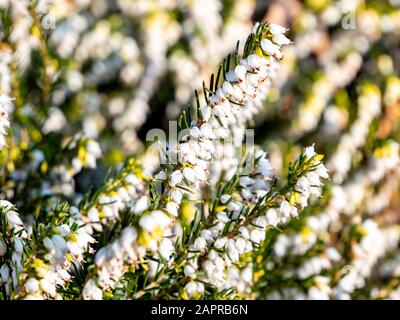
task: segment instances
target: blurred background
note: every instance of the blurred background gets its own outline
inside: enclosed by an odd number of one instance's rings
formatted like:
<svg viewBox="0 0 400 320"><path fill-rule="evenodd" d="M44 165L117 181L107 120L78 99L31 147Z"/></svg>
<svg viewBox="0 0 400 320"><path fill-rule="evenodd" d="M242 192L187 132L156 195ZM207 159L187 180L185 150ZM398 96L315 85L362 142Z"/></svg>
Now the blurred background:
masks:
<svg viewBox="0 0 400 320"><path fill-rule="evenodd" d="M400 298L400 253L399 249L400 193L399 141L400 137L400 0L304 0L258 1L252 0L53 0L36 2L32 9L23 1L0 0L1 14L0 47L0 91L15 98L10 114L12 134L6 139L10 149L1 151L3 197L10 199L24 212L35 212L55 195L74 201L92 186L98 186L107 169L144 150L146 134L152 128L168 129L168 120L174 119L194 101L194 90L202 91L202 82L208 80L226 54L234 50L237 40L245 41L255 21L270 21L289 28L288 36L294 43L284 49L282 66L265 103L265 107L252 125L256 130L256 142L268 152L278 174L285 171L289 161L303 147L314 143L317 152L323 154L332 176L323 198L308 209L301 218L290 223L284 233L270 232L264 251L260 255L253 298ZM99 143L103 155L95 171L87 160L89 154L95 163L101 152L89 144L91 138ZM69 141L78 134L90 140L74 143ZM66 147L70 153L59 157Z"/></svg>

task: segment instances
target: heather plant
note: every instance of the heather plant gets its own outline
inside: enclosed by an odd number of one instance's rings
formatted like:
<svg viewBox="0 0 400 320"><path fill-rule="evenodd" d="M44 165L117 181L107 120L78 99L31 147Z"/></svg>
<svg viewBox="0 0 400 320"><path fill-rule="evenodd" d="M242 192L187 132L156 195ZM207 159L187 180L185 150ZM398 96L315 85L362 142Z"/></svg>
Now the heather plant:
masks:
<svg viewBox="0 0 400 320"><path fill-rule="evenodd" d="M265 8L262 1L238 0L177 1L173 0L54 1L0 0L0 299L343 299L397 299L399 295L399 188L400 86L398 53L400 9L396 1L305 1L273 1Z"/></svg>

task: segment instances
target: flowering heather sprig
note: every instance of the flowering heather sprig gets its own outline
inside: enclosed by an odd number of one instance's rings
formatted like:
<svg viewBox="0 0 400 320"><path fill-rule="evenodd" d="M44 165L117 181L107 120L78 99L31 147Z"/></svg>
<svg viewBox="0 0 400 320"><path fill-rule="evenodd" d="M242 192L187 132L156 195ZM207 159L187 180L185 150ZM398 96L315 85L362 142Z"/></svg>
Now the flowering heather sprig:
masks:
<svg viewBox="0 0 400 320"><path fill-rule="evenodd" d="M78 212L76 208L63 204L58 206L50 212L42 212L33 225L29 230L20 232L25 241L19 240L18 244L13 255L13 264L10 268L13 282L12 290L8 291L8 295L12 298L17 299L62 299L62 297L57 291L59 287L64 287L66 283L71 280L71 268L78 268L83 261L84 253L90 250L89 245L96 241L82 228L83 223L79 218ZM26 230L14 211L7 211L7 215L13 214L15 224L22 230ZM9 280L5 283L9 286Z"/></svg>
<svg viewBox="0 0 400 320"><path fill-rule="evenodd" d="M101 300L104 294L110 293L122 278L127 271L134 272L138 265L143 264L143 259L147 252L151 252L155 260L158 255L166 259L170 257L174 249L171 239L162 238L162 231L171 223L169 218L163 211L157 210L144 215L137 221L126 227L121 231L121 235L106 246L99 249L95 256L94 267L84 285L82 296L85 299Z"/></svg>
<svg viewBox="0 0 400 320"><path fill-rule="evenodd" d="M104 294L117 283L128 270L134 270L143 259L148 250L157 252L157 245L162 239L160 231L166 228L165 224L170 221L166 214L161 211L146 212L150 209L151 199L150 185L148 176L144 174L145 168L138 160L130 159L115 175L107 179L103 186L89 199L84 199L80 207L80 215L85 223L85 229L92 234L108 232L121 229L114 237L108 236L107 240L102 240L92 261L85 268L89 271L84 280L82 295L83 299L102 299Z"/></svg>
<svg viewBox="0 0 400 320"><path fill-rule="evenodd" d="M135 159L128 159L126 163L104 182L96 192L88 198L82 199L80 206L80 214L89 233L93 233L94 231L101 232L104 227L109 227L121 219L121 214L125 211L132 211L136 216L148 209L150 205L150 194L148 181L149 179L147 175L144 171L144 166L140 164L140 161Z"/></svg>
<svg viewBox="0 0 400 320"><path fill-rule="evenodd" d="M253 107L253 101L257 96L257 92L268 79L268 68L269 64L267 58L273 60L275 55L281 44L290 42L282 35L278 35L287 30L276 25L257 25L246 44L244 56L239 65L234 67L234 71L228 71L230 65L229 61L230 57L224 63L224 74L226 79L218 89L218 78L215 82L215 94L206 98L207 105L203 107L198 106L199 119L192 121L192 126L188 128L189 134L183 138L185 142L180 143L172 154L177 157L178 165L172 170L161 170L153 177L158 181L166 181L164 192L158 200L162 208L168 215L158 210L143 215L138 221L138 227L129 227L124 230L121 237L115 240L113 244L102 249L96 256L96 264L98 271L97 282L91 279L85 284L84 298L102 298L100 287L106 289L115 284L128 268L126 264L126 260L132 265L143 258L147 250L155 254L159 250L159 259L169 260L174 247L173 242L165 236L177 216L184 192L199 191L201 184L207 182L208 168L215 155L213 140L225 136L237 121L245 122L247 118L240 108L251 111ZM265 51L259 46L255 46L254 41L267 40L266 36L279 39L279 44L272 44L274 52ZM180 123L187 121L185 113L180 119ZM237 50L234 55L236 60L240 60ZM264 174L267 169L263 163L262 169ZM258 51L259 55L252 53Z"/></svg>
<svg viewBox="0 0 400 320"><path fill-rule="evenodd" d="M327 173L326 169L321 162L321 156L314 153L313 146L305 149L291 167L288 182L279 189L273 181L273 170L264 152L258 151L255 155L257 159L254 171L250 174L240 175L240 168L235 178L222 184L209 208L201 207L190 224L189 228L185 229L181 240L177 244L175 254L169 244L166 249L160 247L160 256L156 264L156 273L153 280L137 297L149 294L153 297L173 297L180 296L185 299L192 298L200 298L206 291L221 296L232 296L240 282L240 288L244 287L244 282L252 282L247 275L251 275L250 267L246 267L242 279L237 270L237 266L243 256L259 246L265 237L265 231L286 223L290 215L295 213L306 204L293 194L303 194L308 197L310 190L297 190L295 186L301 176L307 176L315 182L316 177L309 175L313 172L325 178ZM184 285L184 289L177 287L174 279L179 282L180 287ZM322 185L318 182L318 188Z"/></svg>
<svg viewBox="0 0 400 320"><path fill-rule="evenodd" d="M17 212L13 204L5 200L0 200L0 278L1 287L5 288L5 295L11 295L14 289L18 286L19 282L18 276L23 271L23 258L24 246L28 237L28 233Z"/></svg>
<svg viewBox="0 0 400 320"><path fill-rule="evenodd" d="M308 204L308 200L311 194L319 196L321 186L320 177L328 178L327 170L321 162L322 156L316 154L313 147L307 147L289 169L288 182L280 189L276 190L274 186L265 188L265 186L256 181L252 181L250 177L242 177L239 182L245 189L254 185L257 189L253 201L246 202L246 198L240 199L236 202L227 194L221 195L222 204L225 209L217 214L215 221L211 221L212 228L207 233L207 229L201 231L201 236L195 240L192 251L200 251L202 263L202 270L199 279L213 285L218 289L228 290L236 287L227 275L237 275L235 271L230 271L231 267L236 268L235 264L239 262L240 256L258 247L265 238L265 232L270 228L275 228L286 223L291 217L298 218L298 209L303 210ZM271 165L267 164L267 171L260 170L261 166L256 169L262 176L261 182L271 180ZM189 270L196 270L197 258L189 257ZM265 154L258 154L259 160L266 161ZM206 249L211 245L212 249ZM247 274L251 271L246 269ZM243 200L245 205L241 205Z"/></svg>
<svg viewBox="0 0 400 320"><path fill-rule="evenodd" d="M186 128L187 132L180 143L171 150L168 161L177 161L177 165L171 165L160 171L155 175L155 179L163 181L164 188L163 197L160 202L172 217L176 217L183 193L199 190L202 185L207 182L210 169L210 164L215 157L215 145L214 141L229 136L231 128L238 122L245 123L257 110L254 101L268 88L270 79L270 72L277 59L281 59L280 46L291 42L283 34L287 30L277 25L264 24L256 24L246 43L241 57L237 51L226 59L220 69L216 78L212 77L210 88L204 87L206 105L201 106L199 100L197 106L197 119L193 119L186 113L178 120L182 130ZM220 85L221 72L224 79ZM232 59L235 63L231 66Z"/></svg>
<svg viewBox="0 0 400 320"><path fill-rule="evenodd" d="M253 0L118 0L114 1L26 0L0 0L0 299L373 299L400 299L399 261L400 93L397 50L400 26L400 7L391 0L376 5L365 0L353 1L351 11L346 1L279 1L264 6ZM170 128L166 162L158 158L159 150L147 144L155 131L143 138L149 128ZM252 24L253 17L287 22L296 45L289 46L288 29L272 23ZM178 120L178 142L174 145L173 120L189 102L189 108ZM208 82L201 82L230 51ZM316 154L314 147L327 157Z"/></svg>
<svg viewBox="0 0 400 320"><path fill-rule="evenodd" d="M88 263L83 260L93 254L96 242L92 235L98 237L98 233L118 222L123 218L123 212L130 211L137 215L148 207L149 200L146 188L134 173L141 174L137 162L133 160L127 163L113 178L108 179L93 197L82 200L81 209L60 205L50 212L42 212L36 220L33 226L29 228L29 237L26 236L25 256L21 253L18 266L12 261L12 269L4 265L3 269L4 279L7 270L14 275L13 290L7 291L12 298L37 299L60 299L64 298L57 291L63 287L65 292L69 292L70 282L75 278L80 279L85 276L84 265ZM130 247L130 252L134 252L135 244L128 241L126 236L133 227L126 227L123 233L124 245ZM94 280L89 280L82 293L85 298L100 298L94 293L90 293L90 284ZM107 247L100 249L95 259L96 267L101 267L101 259L106 251ZM16 223L22 223L14 211L6 214L15 218ZM112 258L107 256L107 263L112 264ZM142 251L145 255L147 247L142 245ZM116 273L115 263L112 272ZM114 245L112 250L116 250L118 246ZM68 294L74 295L77 293L73 291ZM160 223L160 215L156 219ZM100 237L101 243L105 241ZM100 274L105 278L104 272ZM7 208L12 205L7 203Z"/></svg>
<svg viewBox="0 0 400 320"><path fill-rule="evenodd" d="M163 237L166 230L172 225L173 220L161 211L153 211L140 217L137 222L137 227L129 226L124 229L120 238L115 239L113 243L101 249L96 256L95 267L97 276L95 279L89 278L85 285L82 297L90 299L102 299L102 291L114 286L128 269L142 259L148 250L154 254L159 250L159 258L169 260L174 247L172 241ZM235 124L235 113L225 110L225 114L218 114L224 109L219 104L224 104L225 108L244 103L243 109L247 108L244 101L251 105L251 99L256 98L256 89L268 78L267 67L261 63L267 64L267 58L273 59L271 53L267 52L263 53L262 49L258 47L259 54L263 57L254 54L248 55L252 65L244 66L248 63L242 59L240 65L233 71L226 72L226 77L231 77L231 82L225 81L221 87L216 90L216 94L207 99L207 106L198 109L201 113L201 126L197 126L197 121L193 121L193 125L189 130L191 138L198 139L196 145L200 148L208 144L209 148L213 148L212 139L216 138L213 131L221 130L222 137L229 129L229 125ZM171 200L164 204L163 199L158 200L161 205L165 205L165 209L171 217L176 217L183 194L182 190L187 191L194 186L194 190L199 190L200 183L206 182L208 162L212 160L214 153L212 149L207 151L208 157L187 159L177 152L179 166L184 165L183 171L179 170L172 171L165 193ZM251 69L247 70L253 74L261 73L255 87L249 87L254 91L252 95L245 92L247 86L244 82L247 71L246 67ZM251 36L262 38L265 32L266 24L255 27L255 34ZM285 38L278 36L279 31L285 32L285 29L279 29L277 25L272 25L271 29L280 40L288 42ZM167 178L167 172L161 170L154 178L162 181ZM236 108L236 117L242 121L240 110ZM222 88L233 90L226 93L227 97L222 93ZM241 92L241 101L232 92ZM249 39L246 51L251 52L249 47L253 45ZM229 57L225 67L229 68ZM177 149L183 149L181 142ZM262 167L263 172L269 168ZM280 45L274 44L277 50ZM187 183L181 183L184 179ZM272 39L275 34L271 34ZM213 129L210 123L214 125Z"/></svg>

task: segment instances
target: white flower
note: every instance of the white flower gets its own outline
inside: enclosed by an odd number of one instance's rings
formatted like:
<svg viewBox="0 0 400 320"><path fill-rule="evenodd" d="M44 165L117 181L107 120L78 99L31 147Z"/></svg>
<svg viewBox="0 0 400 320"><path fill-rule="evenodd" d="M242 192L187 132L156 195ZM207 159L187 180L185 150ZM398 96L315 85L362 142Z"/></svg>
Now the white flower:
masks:
<svg viewBox="0 0 400 320"><path fill-rule="evenodd" d="M193 126L190 130L190 135L195 138L198 138L199 137L201 132L199 128L197 126Z"/></svg>
<svg viewBox="0 0 400 320"><path fill-rule="evenodd" d="M223 259L219 256L218 255L215 259L215 266L218 271L223 271L224 269L225 263Z"/></svg>
<svg viewBox="0 0 400 320"><path fill-rule="evenodd" d="M327 179L329 178L328 169L324 166L325 165L321 163L317 168L315 172L322 178Z"/></svg>
<svg viewBox="0 0 400 320"><path fill-rule="evenodd" d="M199 181L204 182L208 179L207 178L205 171L202 167L198 166L196 166L193 168L195 175L195 176Z"/></svg>
<svg viewBox="0 0 400 320"><path fill-rule="evenodd" d="M237 76L234 71L230 70L232 71L230 71L226 73L226 77L227 81L231 82L229 83L234 83L239 82L239 80Z"/></svg>
<svg viewBox="0 0 400 320"><path fill-rule="evenodd" d="M197 282L197 292L201 295L203 295L204 291L204 284L200 282Z"/></svg>
<svg viewBox="0 0 400 320"><path fill-rule="evenodd" d="M196 178L195 180L195 173L193 169L188 167L184 168L182 172L185 179L190 183L191 183L195 182Z"/></svg>
<svg viewBox="0 0 400 320"><path fill-rule="evenodd" d="M276 226L278 222L278 215L275 209L271 208L266 213L266 215L268 222L269 225Z"/></svg>
<svg viewBox="0 0 400 320"><path fill-rule="evenodd" d="M256 22L253 27L252 32L253 33L255 34L256 33L258 28L259 28L260 24L260 22Z"/></svg>
<svg viewBox="0 0 400 320"><path fill-rule="evenodd" d="M76 242L70 241L67 242L68 249L71 255L75 257L78 257L83 254L81 253L83 252L79 245ZM54 252L55 249L53 243L48 237L47 239L51 241L46 245L46 247L50 252ZM47 246L49 245L53 245L53 247L49 247Z"/></svg>
<svg viewBox="0 0 400 320"><path fill-rule="evenodd" d="M181 171L180 170L176 170L171 174L170 179L170 185L173 186L177 185L178 184L182 181L183 176Z"/></svg>
<svg viewBox="0 0 400 320"><path fill-rule="evenodd" d="M315 156L316 155L314 147L314 145L310 146L309 146L304 149L304 154L307 160L308 160Z"/></svg>
<svg viewBox="0 0 400 320"><path fill-rule="evenodd" d="M267 223L266 218L262 216L260 216L256 218L253 221L253 225L257 227L264 228L266 227Z"/></svg>
<svg viewBox="0 0 400 320"><path fill-rule="evenodd" d="M210 106L206 105L201 108L201 111L202 117L204 121L208 121L210 119L212 112L212 110Z"/></svg>
<svg viewBox="0 0 400 320"><path fill-rule="evenodd" d="M50 251L54 250L55 246L54 248L54 244L50 238L46 237L43 239L43 243L47 250L48 249Z"/></svg>
<svg viewBox="0 0 400 320"><path fill-rule="evenodd" d="M223 194L222 196L221 194L220 200L222 204L226 204L231 198L232 197L228 194Z"/></svg>
<svg viewBox="0 0 400 320"><path fill-rule="evenodd" d="M10 105L12 100L14 100L4 94L0 94L0 149L2 149L6 144L4 136L8 132L6 132L10 125L8 118L7 107L7 105Z"/></svg>
<svg viewBox="0 0 400 320"><path fill-rule="evenodd" d="M186 276L191 277L196 271L196 269L192 266L188 264L186 265L185 265L184 269L184 273Z"/></svg>
<svg viewBox="0 0 400 320"><path fill-rule="evenodd" d="M14 237L14 249L17 254L22 254L23 252L23 244L21 239L16 237L15 239Z"/></svg>
<svg viewBox="0 0 400 320"><path fill-rule="evenodd" d="M246 245L246 241L245 239L240 237L236 241L236 247L240 255L241 254L244 252Z"/></svg>
<svg viewBox="0 0 400 320"><path fill-rule="evenodd" d="M291 42L284 34L280 33L277 33L273 35L273 42L279 45L279 46L286 45L290 44Z"/></svg>
<svg viewBox="0 0 400 320"><path fill-rule="evenodd" d="M202 295L204 292L204 286L202 283L198 282L191 281L186 284L184 289L187 293L189 297L193 297L196 294Z"/></svg>
<svg viewBox="0 0 400 320"><path fill-rule="evenodd" d="M61 278L65 281L69 281L71 280L71 276L68 272L68 271L64 269L61 269L56 272L61 276Z"/></svg>
<svg viewBox="0 0 400 320"><path fill-rule="evenodd" d="M156 210L151 213L151 215L153 219L153 221L157 222L157 225L164 229L171 223L171 219L162 211L160 210Z"/></svg>
<svg viewBox="0 0 400 320"><path fill-rule="evenodd" d="M214 250L212 250L214 249L210 250L208 254L208 258L212 261L215 262L215 261L218 257L218 253Z"/></svg>
<svg viewBox="0 0 400 320"><path fill-rule="evenodd" d="M261 173L263 177L273 177L273 167L271 163L268 159L264 158L261 158L258 163L259 168Z"/></svg>
<svg viewBox="0 0 400 320"><path fill-rule="evenodd" d="M45 278L39 281L39 285L40 289L44 291L44 292L48 294L52 297L55 297L56 295L56 289L55 285Z"/></svg>
<svg viewBox="0 0 400 320"><path fill-rule="evenodd" d="M182 199L182 192L180 190L176 189L172 191L171 196L174 202L177 202L175 203L180 204Z"/></svg>
<svg viewBox="0 0 400 320"><path fill-rule="evenodd" d="M225 247L227 251L227 254L229 258L232 262L235 262L239 260L239 252L237 248L236 247L236 242L232 239L230 239L226 242Z"/></svg>
<svg viewBox="0 0 400 320"><path fill-rule="evenodd" d="M226 223L230 220L229 219L226 213L222 211L223 212L219 212L216 216L218 220L224 223Z"/></svg>
<svg viewBox="0 0 400 320"><path fill-rule="evenodd" d="M227 240L226 238L220 238L216 240L214 244L214 247L218 249L222 249L224 247Z"/></svg>
<svg viewBox="0 0 400 320"><path fill-rule="evenodd" d="M91 222L98 222L100 221L99 218L98 210L96 208L92 207L93 208L90 208L87 214L88 217Z"/></svg>
<svg viewBox="0 0 400 320"><path fill-rule="evenodd" d="M11 209L13 206L14 205L10 202L6 200L0 200L0 207L7 211Z"/></svg>
<svg viewBox="0 0 400 320"><path fill-rule="evenodd" d="M239 232L244 239L248 240L250 237L250 233L248 228L244 226L242 226L239 228Z"/></svg>
<svg viewBox="0 0 400 320"><path fill-rule="evenodd" d="M165 171L161 171L159 172L155 175L155 177L156 179L161 180L166 180L167 178L167 173Z"/></svg>
<svg viewBox="0 0 400 320"><path fill-rule="evenodd" d="M217 93L210 97L210 102L215 106L219 104L224 101L225 98L223 92L221 88L218 88L216 92Z"/></svg>
<svg viewBox="0 0 400 320"><path fill-rule="evenodd" d="M102 211L107 218L112 218L114 216L114 212L112 207L108 206L103 206Z"/></svg>
<svg viewBox="0 0 400 320"><path fill-rule="evenodd" d="M102 247L104 248L100 248L100 250L98 250L95 256L95 263L97 267L101 267L105 261L107 256L108 251L108 247Z"/></svg>
<svg viewBox="0 0 400 320"><path fill-rule="evenodd" d="M58 235L53 235L51 239L55 247L61 250L65 250L67 248L67 244L65 240L65 239Z"/></svg>
<svg viewBox="0 0 400 320"><path fill-rule="evenodd" d="M277 59L281 59L282 57L282 55L279 46L271 42L270 40L266 39L262 39L261 43L261 47L263 51L271 55L276 57Z"/></svg>
<svg viewBox="0 0 400 320"><path fill-rule="evenodd" d="M213 132L212 126L210 124L206 123L205 123L200 127L201 137L204 138L209 139L213 139L215 138L215 134Z"/></svg>
<svg viewBox="0 0 400 320"><path fill-rule="evenodd" d="M246 67L242 65L237 65L239 66L236 66L234 71L236 76L239 80L239 81L243 81L245 78L247 72Z"/></svg>
<svg viewBox="0 0 400 320"><path fill-rule="evenodd" d="M265 233L259 229L254 229L250 231L250 240L255 243L259 244L265 237Z"/></svg>
<svg viewBox="0 0 400 320"><path fill-rule="evenodd" d="M315 172L308 172L306 175L307 178L311 186L319 186L321 185L320 176Z"/></svg>
<svg viewBox="0 0 400 320"><path fill-rule="evenodd" d="M248 73L246 76L246 83L248 87L247 88L249 91L249 87L258 88L259 84L259 82L260 78L258 74Z"/></svg>
<svg viewBox="0 0 400 320"><path fill-rule="evenodd" d="M292 206L291 209L290 214L293 218L297 218L298 216L298 211L296 207L294 206Z"/></svg>
<svg viewBox="0 0 400 320"><path fill-rule="evenodd" d="M82 248L87 247L88 244L91 243L95 243L95 239L92 237L82 229L79 229L76 233L77 238L77 242Z"/></svg>
<svg viewBox="0 0 400 320"><path fill-rule="evenodd" d="M153 216L153 215L149 214L151 215L144 215L144 216L140 218L139 223L140 227L145 230L145 231L150 232L157 226L157 222Z"/></svg>
<svg viewBox="0 0 400 320"><path fill-rule="evenodd" d="M144 195L138 199L134 205L134 211L135 213L139 213L145 211L149 206L149 200L148 196Z"/></svg>
<svg viewBox="0 0 400 320"><path fill-rule="evenodd" d="M29 278L27 281L25 286L28 292L30 293L34 293L38 291L39 291L39 281L37 279L33 278Z"/></svg>
<svg viewBox="0 0 400 320"><path fill-rule="evenodd" d="M102 291L100 288L99 289L94 281L95 280L90 279L86 284L82 292L82 295L85 300L102 300Z"/></svg>
<svg viewBox="0 0 400 320"><path fill-rule="evenodd" d="M317 196L315 197L320 197L322 195L320 187L312 187L311 186L310 191L311 194Z"/></svg>
<svg viewBox="0 0 400 320"><path fill-rule="evenodd" d="M262 64L261 60L259 56L255 54L252 54L247 57L247 62L249 66L258 71Z"/></svg>
<svg viewBox="0 0 400 320"><path fill-rule="evenodd" d="M303 193L308 193L309 191L310 186L310 182L308 180L305 176L302 176L297 182L296 187L298 190L299 191Z"/></svg>
<svg viewBox="0 0 400 320"><path fill-rule="evenodd" d="M0 257L3 256L5 255L3 254L5 254L7 250L6 244L1 238L0 241Z"/></svg>
<svg viewBox="0 0 400 320"><path fill-rule="evenodd" d="M61 225L56 228L60 233L62 237L68 237L70 235L71 231L69 226L65 224Z"/></svg>
<svg viewBox="0 0 400 320"><path fill-rule="evenodd" d="M235 85L234 87L233 85L233 92L232 96L234 97L236 101L241 102L242 102L244 98L244 94L242 90L239 86ZM226 126L227 125L223 126L226 127Z"/></svg>
<svg viewBox="0 0 400 320"><path fill-rule="evenodd" d="M6 265L8 264L3 264L0 269L0 273L1 279L3 283L7 283L9 279L10 275L9 274L10 270L8 266Z"/></svg>
<svg viewBox="0 0 400 320"><path fill-rule="evenodd" d="M291 207L288 201L284 200L281 203L279 211L282 216L285 217L290 217Z"/></svg>
<svg viewBox="0 0 400 320"><path fill-rule="evenodd" d="M246 187L251 185L255 183L254 179L251 178L247 176L244 176L240 178L239 183L242 187Z"/></svg>
<svg viewBox="0 0 400 320"><path fill-rule="evenodd" d="M75 173L77 173L81 171L83 166L82 161L77 158L73 158L71 163Z"/></svg>
<svg viewBox="0 0 400 320"><path fill-rule="evenodd" d="M87 143L86 148L87 152L94 156L94 158L98 158L101 157L102 153L101 149L99 145L96 141L92 140L89 140Z"/></svg>
<svg viewBox="0 0 400 320"><path fill-rule="evenodd" d="M269 29L271 33L271 34L275 35L276 34L283 34L287 32L289 30L277 24L272 23L270 24L269 25Z"/></svg>
<svg viewBox="0 0 400 320"><path fill-rule="evenodd" d="M69 209L69 211L72 215L77 216L81 215L80 214L80 212L78 208L74 206L71 206Z"/></svg>
<svg viewBox="0 0 400 320"><path fill-rule="evenodd" d="M195 282L191 281L192 282L188 282L185 286L185 288L184 288L187 293L189 297L192 297L196 291L197 290L197 286Z"/></svg>
<svg viewBox="0 0 400 320"><path fill-rule="evenodd" d="M232 201L227 205L227 209L230 211L240 211L242 208L242 204L238 202Z"/></svg>
<svg viewBox="0 0 400 320"><path fill-rule="evenodd" d="M215 267L213 262L209 260L207 260L203 262L202 266L208 277L211 277L213 272L214 272Z"/></svg>
<svg viewBox="0 0 400 320"><path fill-rule="evenodd" d="M177 203L171 201L166 204L166 208L167 212L171 214L172 216L177 217L178 215L178 207L179 207Z"/></svg>
<svg viewBox="0 0 400 320"><path fill-rule="evenodd" d="M23 226L23 224L17 213L14 211L8 211L6 214L6 216L8 223L11 227L18 226Z"/></svg>
<svg viewBox="0 0 400 320"><path fill-rule="evenodd" d="M227 96L232 95L233 93L233 87L231 83L227 81L224 81L222 85L222 90L224 95Z"/></svg>
<svg viewBox="0 0 400 320"><path fill-rule="evenodd" d="M201 251L205 249L206 247L206 242L202 237L198 237L195 241L194 243L194 247L196 250L200 250Z"/></svg>
<svg viewBox="0 0 400 320"><path fill-rule="evenodd" d="M167 260L169 259L174 250L174 247L171 240L166 238L164 239L163 239L159 247L160 253L163 258Z"/></svg>

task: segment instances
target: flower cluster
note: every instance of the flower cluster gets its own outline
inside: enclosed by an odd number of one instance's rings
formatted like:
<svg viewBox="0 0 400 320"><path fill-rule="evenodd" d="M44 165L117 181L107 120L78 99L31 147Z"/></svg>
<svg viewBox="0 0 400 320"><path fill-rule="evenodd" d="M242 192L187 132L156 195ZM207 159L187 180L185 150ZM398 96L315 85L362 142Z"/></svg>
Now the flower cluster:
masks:
<svg viewBox="0 0 400 320"><path fill-rule="evenodd" d="M0 273L2 286L5 290L6 294L10 294L13 288L18 285L18 276L23 270L23 262L22 258L24 247L24 243L28 235L27 231L14 207L11 203L6 200L0 200L1 221L2 219L1 230L2 237L0 240L0 263L1 261Z"/></svg>
<svg viewBox="0 0 400 320"><path fill-rule="evenodd" d="M399 63L400 8L395 1L289 1L272 1L266 6L256 0L126 0L104 1L2 0L0 10L0 299L213 299L399 299L400 192L400 80L396 67ZM253 24L254 17L263 17L263 22Z"/></svg>
<svg viewBox="0 0 400 320"><path fill-rule="evenodd" d="M266 28L262 25L256 24L253 30L254 36L261 39L261 46L247 49L243 58L231 70L228 61L224 75L224 80L221 85L209 89L214 91L206 101L208 105L198 106L200 114L198 120L193 120L188 129L188 134L182 137L182 142L175 146L170 155L171 159L177 160L178 164L168 178L168 173L167 169L159 171L155 177L161 180L168 179L166 192L174 200L166 204L168 212L176 217L176 210L180 203L181 192L177 190L180 186L198 189L202 183L206 182L211 160L221 155L216 153L216 147L213 141L229 137L233 126L239 123L244 124L252 118L257 111L257 101L269 87L271 74L277 61L275 59L281 45L291 43L284 35L286 29L277 25L270 25ZM266 41L271 45L265 45Z"/></svg>

